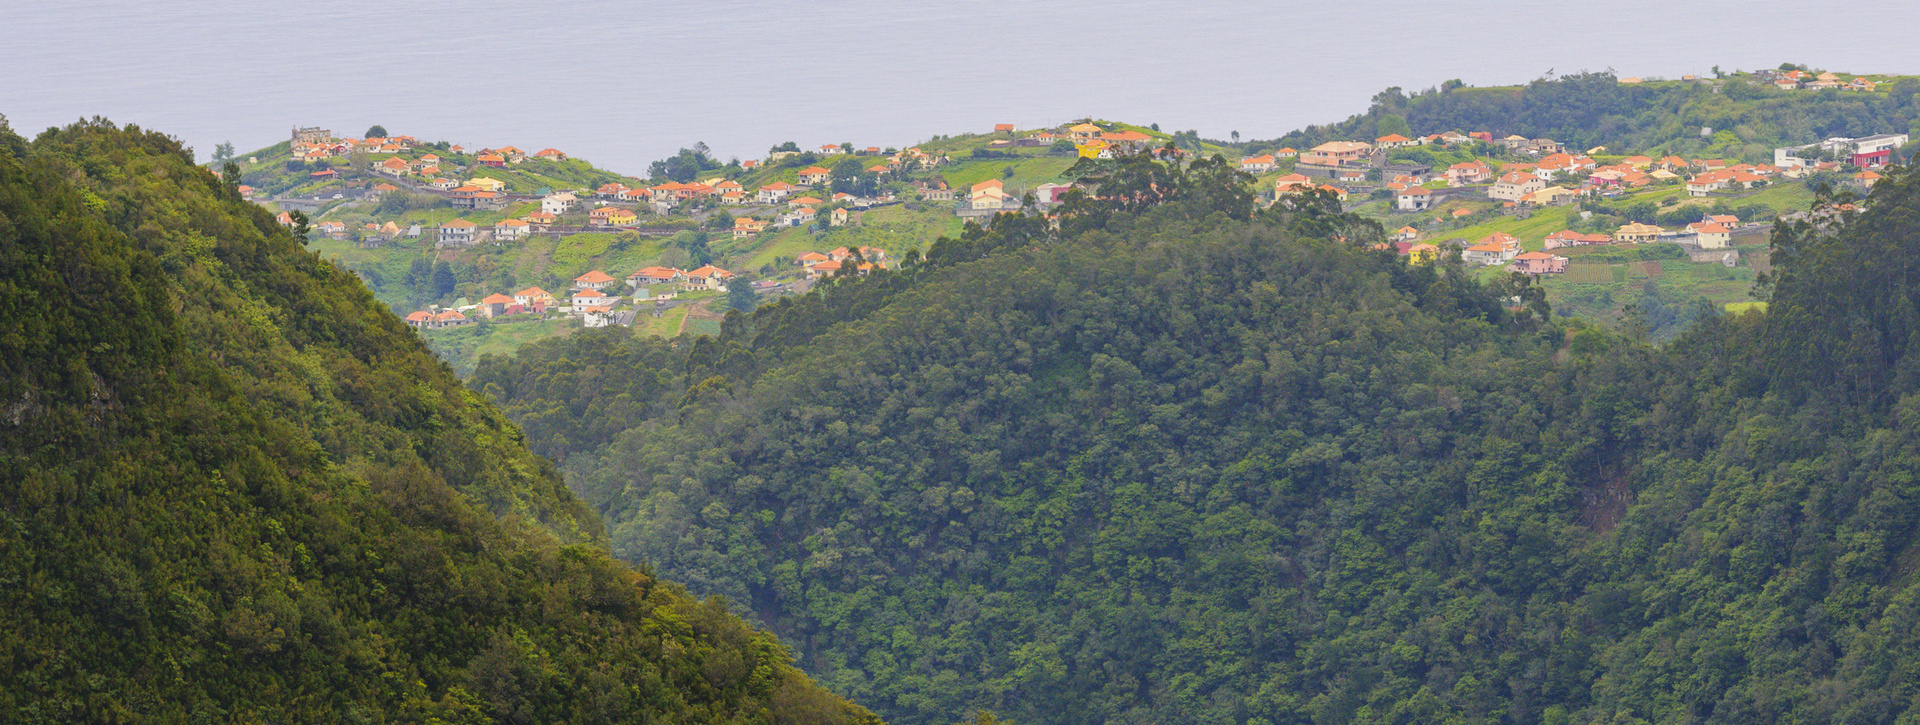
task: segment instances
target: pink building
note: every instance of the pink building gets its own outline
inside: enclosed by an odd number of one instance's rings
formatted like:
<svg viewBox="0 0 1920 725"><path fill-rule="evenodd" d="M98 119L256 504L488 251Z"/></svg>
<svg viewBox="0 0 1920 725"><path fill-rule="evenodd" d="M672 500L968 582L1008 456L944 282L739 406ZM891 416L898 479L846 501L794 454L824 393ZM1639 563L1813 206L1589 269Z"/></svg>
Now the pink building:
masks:
<svg viewBox="0 0 1920 725"><path fill-rule="evenodd" d="M1562 257L1541 252L1526 252L1513 258L1512 270L1525 274L1560 274L1565 272L1569 262L1568 258Z"/></svg>

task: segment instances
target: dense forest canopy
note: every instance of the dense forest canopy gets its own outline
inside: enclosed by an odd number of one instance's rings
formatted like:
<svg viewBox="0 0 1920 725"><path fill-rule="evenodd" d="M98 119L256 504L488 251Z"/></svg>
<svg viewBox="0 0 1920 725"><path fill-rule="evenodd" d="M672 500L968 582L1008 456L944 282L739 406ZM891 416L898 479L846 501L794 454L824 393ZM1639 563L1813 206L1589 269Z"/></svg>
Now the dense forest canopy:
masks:
<svg viewBox="0 0 1920 725"><path fill-rule="evenodd" d="M1134 158L1096 179L1104 199L1077 198L1056 222L1013 214L934 245L926 260L729 319L722 336L664 343L609 329L528 347L515 359L485 359L472 382L525 424L535 448L561 459L574 487L608 520L615 552L750 608L799 651L801 666L899 723L932 724L973 707L1029 723L1370 723L1911 722L1919 681L1906 663L1919 661L1915 467L1919 460L1911 267L1920 262L1920 176L1896 170L1855 213L1828 205L1813 224L1781 226L1768 315L1708 315L1664 348L1552 316L1523 278L1482 287L1455 265L1413 266L1372 248L1380 229L1310 199L1255 213L1234 197L1234 177L1208 163L1184 170Z"/></svg>
<svg viewBox="0 0 1920 725"><path fill-rule="evenodd" d="M468 390L347 272L319 259L169 137L97 121L49 131L29 143L0 124L0 348L0 661L0 716L8 722L612 722L872 723L873 715L811 684L774 637L747 625L718 600L703 601L605 554L603 526L492 405Z"/></svg>

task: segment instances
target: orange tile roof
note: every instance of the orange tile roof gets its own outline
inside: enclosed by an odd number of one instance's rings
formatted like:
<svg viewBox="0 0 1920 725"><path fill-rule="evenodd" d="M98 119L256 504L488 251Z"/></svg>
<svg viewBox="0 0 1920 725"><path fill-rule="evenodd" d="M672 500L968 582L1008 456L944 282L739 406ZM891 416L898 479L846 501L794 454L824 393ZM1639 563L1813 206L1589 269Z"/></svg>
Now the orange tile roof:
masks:
<svg viewBox="0 0 1920 725"><path fill-rule="evenodd" d="M512 304L516 301L511 297L498 293L494 293L482 299L482 304Z"/></svg>
<svg viewBox="0 0 1920 725"><path fill-rule="evenodd" d="M577 277L574 281L588 284L597 283L602 283L614 281L615 279L600 270L596 269Z"/></svg>

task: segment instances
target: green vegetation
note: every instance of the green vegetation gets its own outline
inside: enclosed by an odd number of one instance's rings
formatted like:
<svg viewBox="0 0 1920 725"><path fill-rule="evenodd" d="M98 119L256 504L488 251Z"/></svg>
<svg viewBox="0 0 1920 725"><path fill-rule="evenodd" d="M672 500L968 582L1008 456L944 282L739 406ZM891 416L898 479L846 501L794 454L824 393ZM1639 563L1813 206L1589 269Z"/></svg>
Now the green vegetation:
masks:
<svg viewBox="0 0 1920 725"><path fill-rule="evenodd" d="M1070 203L1057 233L1035 218L1007 217L932 245L924 261L729 318L722 335L676 346L617 330L590 331L483 362L472 384L499 400L611 524L615 551L741 601L797 648L804 667L904 724L935 724L977 707L1023 722L1318 723L1907 722L1916 691L1902 664L1920 658L1917 426L1920 174L1884 180L1859 219L1824 232L1796 224L1778 233L1767 311L1733 318L1667 298L1644 314L1700 320L1667 347L1546 315L1536 290L1504 277L1485 287L1457 266L1413 267L1370 248L1380 229L1311 198L1254 214L1236 196L1237 180L1210 168L1158 169L1134 160L1104 181L1112 201Z"/></svg>
<svg viewBox="0 0 1920 725"><path fill-rule="evenodd" d="M544 319L522 316L491 321L483 320L467 326L421 331L421 337L436 355L447 362L455 374L462 377L470 375L481 356L507 354L530 342L565 335L580 329L580 321L563 318Z"/></svg>
<svg viewBox="0 0 1920 725"><path fill-rule="evenodd" d="M1303 150L1331 140L1371 140L1387 133L1381 125L1403 120L1417 133L1488 131L1497 139L1511 134L1557 140L1576 150L1603 145L1617 153L1628 150L1651 155L1677 154L1692 158L1723 158L1770 164L1773 147L1811 143L1830 137L1910 132L1920 116L1920 79L1904 78L1884 83L1877 92L1777 90L1749 74L1706 82L1619 83L1611 72L1591 72L1539 79L1519 88L1449 86L1408 95L1396 87L1376 95L1368 111L1339 123L1309 127L1269 141L1250 142L1242 148L1250 152L1289 146ZM1714 132L1702 138L1702 127Z"/></svg>
<svg viewBox="0 0 1920 725"><path fill-rule="evenodd" d="M698 601L674 585L610 559L599 519L568 492L550 463L527 452L515 427L459 381L347 271L318 258L165 135L93 122L47 132L30 143L0 126L0 289L10 301L0 314L0 628L0 710L10 722L612 722L878 723L871 714L809 683L772 636L746 625L720 600Z"/></svg>

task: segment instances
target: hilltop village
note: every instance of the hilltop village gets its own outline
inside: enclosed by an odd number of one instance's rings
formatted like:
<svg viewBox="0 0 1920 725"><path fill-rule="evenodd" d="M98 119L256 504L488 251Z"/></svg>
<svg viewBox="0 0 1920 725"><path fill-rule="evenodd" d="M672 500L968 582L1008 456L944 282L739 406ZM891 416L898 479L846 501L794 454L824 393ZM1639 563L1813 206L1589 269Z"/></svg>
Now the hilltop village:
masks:
<svg viewBox="0 0 1920 725"><path fill-rule="evenodd" d="M1468 129L1431 129L1323 142L1304 149L1211 142L1126 123L1085 119L1045 128L1020 129L1011 124L897 148L839 143L777 146L760 158L721 162L701 145L654 164L644 179L599 169L557 148L472 147L383 133L347 138L321 128L294 128L287 142L242 158L243 195L276 209L289 227L305 219L317 247L355 271L409 322L428 332L529 319L543 324L537 336L559 333L553 326L639 325L661 336L716 331L721 314L806 290L824 279L883 269L935 239L1010 210L1046 214L1073 192L1099 194L1085 179L1114 158L1146 152L1173 164L1222 155L1234 158L1265 205L1312 193L1382 223L1382 245L1418 265L1452 255L1492 272L1537 275L1562 309L1612 311L1621 292L1657 283L1738 307L1755 274L1766 271L1766 231L1777 214L1805 211L1818 185L1864 194L1879 176L1875 168L1904 160L1904 132L1816 138L1774 150L1770 158L1691 158L1650 149L1568 148L1558 141ZM1768 76L1776 88L1872 92L1880 81L1792 70Z"/></svg>

